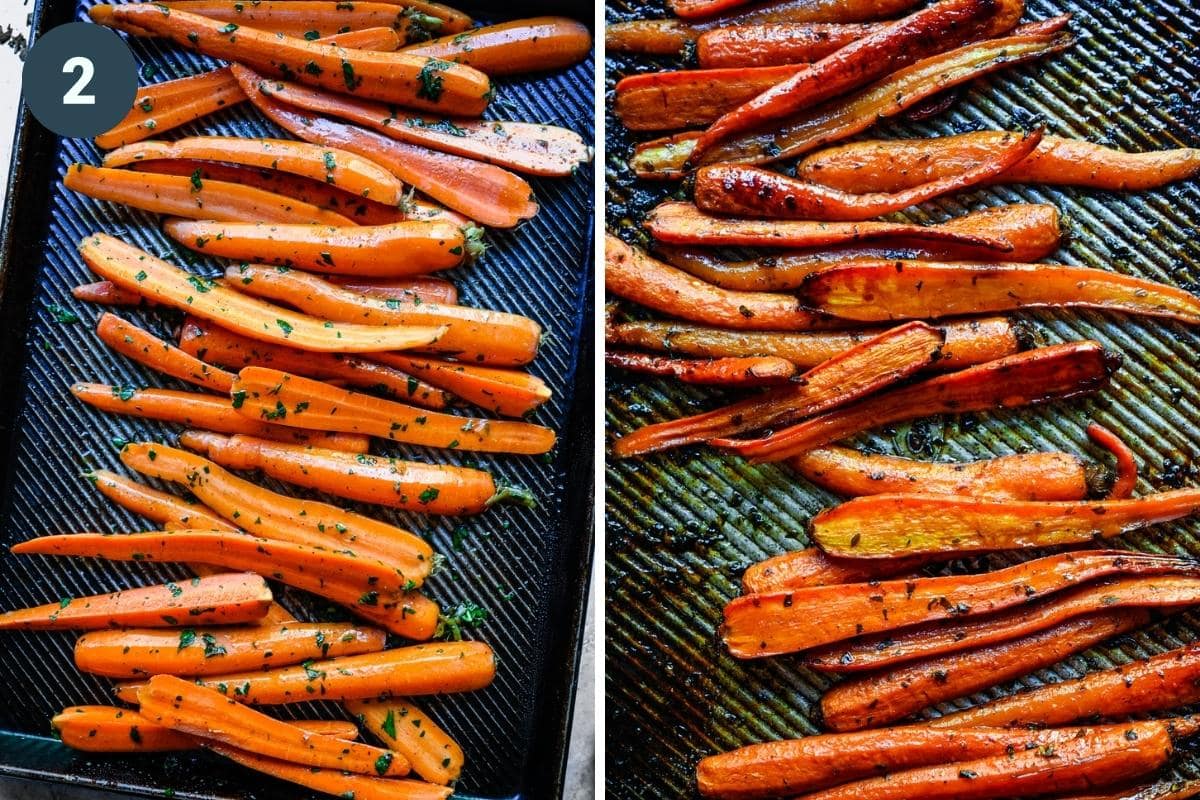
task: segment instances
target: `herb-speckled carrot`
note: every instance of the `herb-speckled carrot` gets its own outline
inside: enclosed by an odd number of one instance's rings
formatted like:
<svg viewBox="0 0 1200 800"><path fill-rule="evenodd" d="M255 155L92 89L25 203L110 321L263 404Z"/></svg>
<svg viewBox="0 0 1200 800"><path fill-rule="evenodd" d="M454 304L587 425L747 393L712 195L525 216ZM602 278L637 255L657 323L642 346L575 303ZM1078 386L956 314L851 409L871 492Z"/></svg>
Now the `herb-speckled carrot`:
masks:
<svg viewBox="0 0 1200 800"><path fill-rule="evenodd" d="M101 493L119 506L148 519L164 529L206 529L234 532L239 529L199 502L187 500L158 490L106 470L97 470L85 475Z"/></svg>
<svg viewBox="0 0 1200 800"><path fill-rule="evenodd" d="M354 714L361 724L387 746L404 754L411 764L413 771L427 781L444 785L450 784L459 778L464 762L464 755L460 746L436 722L413 703L402 699L379 700L365 699L346 702L345 707L350 713Z"/></svg>
<svg viewBox="0 0 1200 800"><path fill-rule="evenodd" d="M529 72L559 69L581 62L591 49L591 36L586 26L572 18L545 16L516 20L472 29L459 35L447 35L435 40L406 47L401 51L471 66L491 76L504 76Z"/></svg>
<svg viewBox="0 0 1200 800"><path fill-rule="evenodd" d="M97 336L106 344L118 352L161 373L180 379L217 393L228 394L235 378L233 374L207 364L197 358L106 311L99 319L96 330Z"/></svg>
<svg viewBox="0 0 1200 800"><path fill-rule="evenodd" d="M278 33L311 41L319 37L335 38L341 33L373 28L388 28L394 30L401 43L424 41L431 35L454 34L464 30L461 15L447 14L443 17L431 4L413 3L402 8L390 2L367 2L339 3L334 0L261 0L247 4L234 0L168 0L164 5L174 10L189 12L228 23L251 26L273 34Z"/></svg>

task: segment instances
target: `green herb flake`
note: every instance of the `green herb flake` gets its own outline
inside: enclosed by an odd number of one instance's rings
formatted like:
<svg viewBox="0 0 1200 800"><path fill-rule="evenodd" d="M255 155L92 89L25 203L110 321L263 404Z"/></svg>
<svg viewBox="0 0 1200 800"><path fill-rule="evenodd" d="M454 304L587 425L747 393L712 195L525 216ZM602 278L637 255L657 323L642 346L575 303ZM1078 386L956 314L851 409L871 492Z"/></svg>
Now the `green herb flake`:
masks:
<svg viewBox="0 0 1200 800"><path fill-rule="evenodd" d="M418 74L418 87L417 96L435 103L439 101L444 91L441 73L450 68L452 63L433 58L424 65Z"/></svg>
<svg viewBox="0 0 1200 800"><path fill-rule="evenodd" d="M178 650L181 651L194 643L196 636L195 630L188 628L190 629L184 629L180 632Z"/></svg>

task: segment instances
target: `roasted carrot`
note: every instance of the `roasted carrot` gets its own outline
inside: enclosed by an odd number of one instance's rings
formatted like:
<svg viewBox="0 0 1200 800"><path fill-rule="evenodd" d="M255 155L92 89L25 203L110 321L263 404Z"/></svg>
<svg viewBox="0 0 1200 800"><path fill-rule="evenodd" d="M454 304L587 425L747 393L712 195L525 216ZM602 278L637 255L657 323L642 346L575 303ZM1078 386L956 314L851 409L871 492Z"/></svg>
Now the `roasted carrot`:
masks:
<svg viewBox="0 0 1200 800"><path fill-rule="evenodd" d="M695 17L706 18L719 13L733 14L744 19L774 19L778 18L833 21L870 19L890 16L913 5L905 0L851 0L847 2L831 2L827 0L790 0L786 2L753 6L750 10L742 8L751 0L669 0L668 5L672 11L681 17L690 18Z"/></svg>
<svg viewBox="0 0 1200 800"><path fill-rule="evenodd" d="M605 362L608 366L643 373L673 377L685 383L721 385L731 387L752 387L785 383L795 375L797 367L789 361L773 356L760 356L737 358L705 359L685 359L630 352L608 350L605 354Z"/></svg>
<svg viewBox="0 0 1200 800"><path fill-rule="evenodd" d="M542 379L521 370L472 365L398 353L378 355L383 363L423 377L428 381L481 408L504 416L521 417L531 413L552 397L552 392Z"/></svg>
<svg viewBox="0 0 1200 800"><path fill-rule="evenodd" d="M189 12L133 3L109 6L96 6L88 11L93 21L118 27L131 26L172 40L177 44L209 56L242 63L281 78L294 78L317 86L405 106L463 116L479 116L487 106L493 88L487 76L473 68L408 54L355 50L277 35L251 27L228 23Z"/></svg>
<svg viewBox="0 0 1200 800"><path fill-rule="evenodd" d="M127 306L152 305L144 297L137 293L118 287L110 281L105 280L80 285L73 287L71 292L73 297L81 301L110 306Z"/></svg>
<svg viewBox="0 0 1200 800"><path fill-rule="evenodd" d="M224 22L254 27L270 33L311 40L321 37L334 37L340 32L382 27L394 29L402 43L420 42L432 35L440 35L447 22L426 11L404 8L385 2L336 3L331 0L263 0L247 5L230 0L169 0L163 4L173 11L184 11ZM452 34L463 30L458 24L449 23L447 32Z"/></svg>
<svg viewBox="0 0 1200 800"><path fill-rule="evenodd" d="M458 291L453 283L442 278L425 276L391 279L361 279L350 277L331 276L329 281L347 290L385 299L414 301L419 299L422 303L437 303L451 305L458 304Z"/></svg>
<svg viewBox="0 0 1200 800"><path fill-rule="evenodd" d="M1006 131L983 131L959 135L924 139L862 141L830 148L810 155L800 162L796 174L808 180L849 191L882 192L898 191L957 171L990 156L996 143L1010 134ZM1183 148L1141 153L1129 153L1083 141L1048 135L1031 155L993 179L992 183L1025 183L1084 186L1115 191L1132 191L1149 189L1200 175L1200 148Z"/></svg>
<svg viewBox="0 0 1200 800"><path fill-rule="evenodd" d="M95 470L86 476L101 493L119 506L148 519L164 529L208 529L234 532L239 529L196 501L189 502L176 496L155 489L106 470Z"/></svg>
<svg viewBox="0 0 1200 800"><path fill-rule="evenodd" d="M634 74L621 79L616 85L613 108L622 125L632 131L664 131L706 125L714 121L727 111L736 107L807 68L801 64L762 67L680 70Z"/></svg>
<svg viewBox="0 0 1200 800"><path fill-rule="evenodd" d="M1118 435L1097 423L1093 422L1089 424L1086 430L1089 438L1113 454L1116 462L1116 476L1106 498L1110 500L1128 499L1132 496L1138 477L1138 466L1133 452Z"/></svg>
<svg viewBox="0 0 1200 800"><path fill-rule="evenodd" d="M335 212L257 188L221 181L204 181L196 177L142 173L76 163L67 167L63 181L65 188L95 199L114 202L155 213L201 219L220 220L259 219L272 222L298 221L312 225L354 226L353 221Z"/></svg>
<svg viewBox="0 0 1200 800"><path fill-rule="evenodd" d="M772 66L811 63L831 54L840 48L869 34L877 32L885 23L774 23L770 24L732 26L709 30L698 37L696 47L697 58L701 67L705 69Z"/></svg>
<svg viewBox="0 0 1200 800"><path fill-rule="evenodd" d="M903 665L891 670L841 682L825 693L821 700L822 720L829 730L845 731L884 726L944 701L967 696L1049 666L1106 640L1149 624L1152 615L1144 609L1108 610L1066 621L1043 631L1001 643Z"/></svg>
<svg viewBox="0 0 1200 800"><path fill-rule="evenodd" d="M1180 289L1153 281L1100 269L1044 264L990 263L954 263L874 260L830 266L808 276L798 290L805 305L842 319L869 322L914 318L926 319L977 313L1003 312L1038 307L1084 307L1173 319L1190 324L1200 324L1200 298Z"/></svg>
<svg viewBox="0 0 1200 800"><path fill-rule="evenodd" d="M709 213L785 219L850 221L865 220L904 209L943 195L969 188L1001 173L1028 155L1041 140L1044 131L1040 128L1023 136L1017 135L997 143L997 151L970 169L893 193L855 193L834 189L753 166L730 164L704 167L697 173L694 191L696 206Z"/></svg>
<svg viewBox="0 0 1200 800"><path fill-rule="evenodd" d="M518 20L472 29L459 35L448 35L432 41L406 47L404 52L471 66L491 76L502 76L569 67L583 60L591 50L591 36L586 26L570 18L547 16Z"/></svg>
<svg viewBox="0 0 1200 800"><path fill-rule="evenodd" d="M953 576L814 587L737 597L726 606L722 636L731 653L742 659L800 651L858 636L894 630L915 624L999 612L1101 577L1174 574L1195 574L1196 566L1190 560L1115 551L1094 551L1045 557L988 573L966 576ZM1013 592L1013 586L1025 587L1023 592Z"/></svg>
<svg viewBox="0 0 1200 800"><path fill-rule="evenodd" d="M71 394L87 404L106 412L176 423L191 427L233 434L240 433L283 441L318 444L333 449L356 453L366 452L370 441L363 436L328 434L309 429L293 428L248 418L238 413L229 399L206 394L164 389L140 389L102 384L77 383L70 387Z"/></svg>
<svg viewBox="0 0 1200 800"><path fill-rule="evenodd" d="M547 452L555 443L555 433L548 428L523 422L469 418L425 411L400 403L346 390L306 378L260 367L247 367L240 372L233 391L245 393L245 401L238 410L250 419L266 418L283 425L314 426L330 431L359 433L405 443L467 451L536 454Z"/></svg>
<svg viewBox="0 0 1200 800"><path fill-rule="evenodd" d="M1065 800L1186 800L1200 795L1200 781L1196 780L1189 781L1174 781L1145 786L1139 786L1102 794L1073 795Z"/></svg>
<svg viewBox="0 0 1200 800"><path fill-rule="evenodd" d="M795 383L709 412L645 426L621 438L614 444L613 453L620 457L638 455L789 423L845 405L897 382L935 361L942 342L942 332L921 323L894 328L845 351L799 376Z"/></svg>
<svg viewBox="0 0 1200 800"><path fill-rule="evenodd" d="M223 162L231 164L275 170L329 183L359 196L392 206L400 205L404 198L404 184L382 167L353 153L290 140L213 136L195 136L172 141L144 141L119 148L107 154L102 162L105 167L122 167L138 161L179 159Z"/></svg>
<svg viewBox="0 0 1200 800"><path fill-rule="evenodd" d="M1082 460L1073 455L1061 452L1023 453L970 462L928 462L886 455L865 453L850 448L831 446L817 449L788 461L789 465L810 481L828 490L851 497L877 494L914 492L1000 499L1038 500L1081 500L1088 496L1089 474Z"/></svg>
<svg viewBox="0 0 1200 800"><path fill-rule="evenodd" d="M1028 501L976 499L924 494L888 495L856 498L817 515L811 522L810 535L826 553L857 558L876 558L940 552L965 553L1074 544L1110 538L1159 523L1179 519L1200 512L1200 489L1179 489L1133 499L1086 501Z"/></svg>
<svg viewBox="0 0 1200 800"><path fill-rule="evenodd" d="M495 659L492 649L483 642L441 642L390 649L382 652L343 657L265 671L258 670L201 678L197 684L221 689L223 685L234 700L251 705L275 705L309 701L315 698L330 701L377 699L474 691L488 686L495 676ZM117 696L124 700L135 698L139 684L127 683L117 687Z"/></svg>
<svg viewBox="0 0 1200 800"><path fill-rule="evenodd" d="M84 672L113 678L128 679L160 674L183 676L212 675L244 670L267 669L318 659L382 651L387 643L384 631L342 623L309 623L293 622L283 625L207 629L187 628L180 631L129 628L85 634L76 641L74 655L76 667Z"/></svg>
<svg viewBox="0 0 1200 800"><path fill-rule="evenodd" d="M377 701L366 699L346 702L346 709L356 717L362 725L387 746L405 755L410 762L415 773L430 782L445 785L453 783L460 775L464 760L463 750L437 723L413 703L400 699Z"/></svg>
<svg viewBox="0 0 1200 800"><path fill-rule="evenodd" d="M503 312L461 306L374 297L333 283L314 275L297 271L283 271L257 265L241 265L226 269L230 285L239 291L284 303L319 318L342 322L386 326L431 326L445 329L438 340L422 349L467 363L515 366L531 362L536 355L542 332L541 326L527 317Z"/></svg>
<svg viewBox="0 0 1200 800"><path fill-rule="evenodd" d="M98 338L118 352L159 372L219 393L227 394L232 386L235 375L211 366L111 313L105 312L98 321L96 330Z"/></svg>
<svg viewBox="0 0 1200 800"><path fill-rule="evenodd" d="M235 624L260 619L272 601L271 591L260 576L247 572L222 574L175 583L130 589L109 594L75 598L67 597L46 605L0 613L0 630L90 630L128 626L151 627L176 627L182 624ZM34 552L40 540L36 539L10 547L13 553Z"/></svg>
<svg viewBox="0 0 1200 800"><path fill-rule="evenodd" d="M778 555L753 564L743 574L742 585L744 594L758 594L815 586L861 583L913 573L934 560L929 558L919 557L876 560L841 559L828 556L815 546Z"/></svg>
<svg viewBox="0 0 1200 800"><path fill-rule="evenodd" d="M319 116L283 104L269 95L274 84L239 64L231 67L241 89L259 111L286 130L301 139L325 146L337 146L368 158L385 167L406 183L448 208L461 213L483 225L508 228L536 215L539 206L533 199L529 184L518 176L499 167L449 153L434 151L418 145L396 140L376 132Z"/></svg>
<svg viewBox="0 0 1200 800"><path fill-rule="evenodd" d="M244 436L229 437L201 431L188 431L180 436L182 446L201 452L228 469L244 470L257 469L272 477L339 497L425 513L445 515L466 515L480 513L498 499L498 488L490 473L478 469L444 464L431 464L363 454L352 455L344 452L290 445Z"/></svg>
<svg viewBox="0 0 1200 800"><path fill-rule="evenodd" d="M174 307L198 317L217 321L223 326L255 339L322 352L372 352L406 348L435 341L445 332L439 327L386 328L353 324L336 324L278 307L185 271L106 234L98 233L87 237L80 243L80 252L89 269L123 288L134 290L158 303Z"/></svg>
<svg viewBox="0 0 1200 800"><path fill-rule="evenodd" d="M1080 341L1074 343L1037 348L897 389L863 400L852 406L806 420L759 440L714 440L712 444L728 448L750 458L773 461L784 460L876 427L939 413L956 413L1039 404L1095 391L1104 386L1119 366L1121 360L1094 341Z"/></svg>

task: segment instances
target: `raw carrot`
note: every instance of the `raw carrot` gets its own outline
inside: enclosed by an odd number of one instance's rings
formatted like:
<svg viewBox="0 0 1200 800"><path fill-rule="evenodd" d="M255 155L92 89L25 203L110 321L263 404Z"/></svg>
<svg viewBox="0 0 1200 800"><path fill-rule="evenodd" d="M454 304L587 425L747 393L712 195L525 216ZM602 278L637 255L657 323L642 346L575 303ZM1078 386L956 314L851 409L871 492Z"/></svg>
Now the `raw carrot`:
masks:
<svg viewBox="0 0 1200 800"><path fill-rule="evenodd" d="M769 558L751 565L743 574L742 585L744 594L762 594L806 587L861 583L914 573L933 559L918 557L877 560L840 559L826 555L815 546Z"/></svg>
<svg viewBox="0 0 1200 800"><path fill-rule="evenodd" d="M434 15L384 2L337 3L332 0L263 0L247 5L231 0L169 0L163 4L173 11L184 11L224 22L254 27L270 33L311 40L321 37L333 37L344 31L355 31L367 28L392 28L402 43L419 42L434 34L439 35L446 22ZM449 24L449 34L462 30L457 24Z"/></svg>
<svg viewBox="0 0 1200 800"><path fill-rule="evenodd" d="M491 76L504 76L529 72L559 69L571 66L586 58L591 49L591 36L586 25L566 17L544 16L506 22L472 29L459 35L448 35L432 41L406 47L404 52L471 66Z"/></svg>
<svg viewBox="0 0 1200 800"><path fill-rule="evenodd" d="M182 624L235 624L260 619L272 601L271 591L260 576L247 572L225 574L162 585L130 589L109 594L75 598L67 597L46 605L0 613L0 630L89 630L128 626L155 627L176 627ZM43 541L36 539L10 547L13 553L35 552Z"/></svg>
<svg viewBox="0 0 1200 800"><path fill-rule="evenodd" d="M177 631L131 628L87 633L76 641L74 653L75 664L82 672L120 679L140 678L158 674L182 676L213 675L237 671L274 668L318 659L382 651L387 643L384 631L342 623L311 623L293 622L283 625L261 625L239 628L187 628Z"/></svg>
<svg viewBox="0 0 1200 800"><path fill-rule="evenodd" d="M468 418L421 410L404 404L346 390L306 378L260 367L247 367L240 372L234 392L245 392L245 401L237 411L250 419L266 418L283 425L315 425L318 429L365 434L404 443L468 451L537 454L548 452L555 442L555 434L549 428L522 422Z"/></svg>
<svg viewBox="0 0 1200 800"><path fill-rule="evenodd" d="M459 778L464 762L464 755L460 746L431 718L411 702L401 699L379 701L365 699L349 701L345 704L347 710L356 716L360 724L387 746L403 754L410 761L413 771L424 779L433 783L445 785L451 784Z"/></svg>
<svg viewBox="0 0 1200 800"><path fill-rule="evenodd" d="M1116 476L1106 498L1110 500L1128 499L1132 496L1138 477L1138 466L1133 452L1118 435L1097 423L1093 422L1088 425L1086 431L1090 439L1100 445L1113 454L1116 462Z"/></svg>
<svg viewBox="0 0 1200 800"><path fill-rule="evenodd" d="M155 489L106 470L94 470L86 476L101 493L119 506L148 519L164 529L207 529L234 532L238 530L236 526L228 522L199 502L189 501Z"/></svg>
<svg viewBox="0 0 1200 800"><path fill-rule="evenodd" d="M200 219L223 220L259 219L274 222L299 221L309 225L354 226L353 221L335 212L257 188L221 181L204 181L195 176L191 177L135 172L76 163L67 167L63 181L65 188L95 199L114 202L154 213Z"/></svg>
<svg viewBox="0 0 1200 800"><path fill-rule="evenodd" d="M774 23L770 24L730 26L709 30L698 37L696 47L697 59L701 67L707 69L738 67L755 67L810 63L820 60L846 45L869 34L877 32L885 23Z"/></svg>
<svg viewBox="0 0 1200 800"><path fill-rule="evenodd" d="M785 383L796 374L795 365L784 359L772 356L760 356L737 358L705 359L684 359L621 351L608 350L605 354L606 366L642 373L674 377L685 383L719 385L733 387L752 387Z"/></svg>
<svg viewBox="0 0 1200 800"><path fill-rule="evenodd" d="M520 370L466 364L398 353L390 353L377 356L383 363L423 377L430 383L451 392L458 397L484 409L504 416L521 417L531 413L552 397L552 392L542 379Z"/></svg>
<svg viewBox="0 0 1200 800"><path fill-rule="evenodd" d="M80 285L73 287L71 292L73 297L81 301L111 306L130 306L153 305L138 293L127 290L117 286L110 281L105 280Z"/></svg>
<svg viewBox="0 0 1200 800"><path fill-rule="evenodd" d="M806 68L803 64L759 67L680 70L634 74L623 78L616 83L613 108L622 125L632 131L664 131L710 124L726 112L739 106Z"/></svg>
<svg viewBox="0 0 1200 800"><path fill-rule="evenodd" d="M96 330L98 338L118 352L161 373L177 378L217 393L228 394L235 377L232 373L211 366L111 313L105 312L98 321Z"/></svg>

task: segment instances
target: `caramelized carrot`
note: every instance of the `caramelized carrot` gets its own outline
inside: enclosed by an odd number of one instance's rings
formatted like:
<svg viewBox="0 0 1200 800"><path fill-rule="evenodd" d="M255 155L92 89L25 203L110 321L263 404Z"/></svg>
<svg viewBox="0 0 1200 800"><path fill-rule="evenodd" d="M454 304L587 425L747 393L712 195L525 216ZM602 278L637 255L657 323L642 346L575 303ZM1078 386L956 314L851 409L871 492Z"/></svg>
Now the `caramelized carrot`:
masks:
<svg viewBox="0 0 1200 800"><path fill-rule="evenodd" d="M116 351L159 372L193 384L217 393L228 394L235 377L232 373L209 366L195 357L110 313L105 312L98 321L96 331L98 338Z"/></svg>
<svg viewBox="0 0 1200 800"><path fill-rule="evenodd" d="M119 506L148 519L164 529L204 529L234 532L239 529L200 503L186 500L152 488L106 470L96 470L86 475L100 492Z"/></svg>
<svg viewBox="0 0 1200 800"><path fill-rule="evenodd" d="M248 367L240 371L234 392L244 392L246 399L238 411L250 419L268 418L281 425L312 426L330 431L359 433L411 444L469 451L538 454L549 451L555 441L555 433L548 428L523 422L476 419L420 410L411 406L346 390L306 378L265 368Z"/></svg>
<svg viewBox="0 0 1200 800"><path fill-rule="evenodd" d="M696 46L697 58L701 67L705 69L772 66L811 63L826 57L842 47L869 34L877 32L885 23L774 23L770 24L732 26L709 30L698 37Z"/></svg>
<svg viewBox="0 0 1200 800"><path fill-rule="evenodd" d="M734 18L746 20L759 20L792 19L810 21L826 21L857 20L887 17L904 10L914 4L908 0L787 0L783 2L756 5L748 9L741 8L751 0L669 0L668 4L672 11L682 17L699 17L706 18L718 13L732 14Z"/></svg>
<svg viewBox="0 0 1200 800"><path fill-rule="evenodd" d="M365 699L346 702L346 709L356 717L362 725L387 746L405 755L410 762L414 772L432 783L449 785L459 778L464 761L463 750L436 722L411 702L400 699L380 701Z"/></svg>
<svg viewBox="0 0 1200 800"><path fill-rule="evenodd" d="M1035 598L1062 591L1094 579L1116 576L1176 574L1196 574L1196 565L1189 560L1112 551L1094 551L1051 556L979 575L938 577L814 587L737 597L726 606L722 637L730 652L741 659L795 652L859 636L894 630L921 623L992 613L1030 603ZM1025 587L1023 592L1013 592L1013 586Z"/></svg>
<svg viewBox="0 0 1200 800"><path fill-rule="evenodd" d="M531 413L552 397L552 391L540 378L519 370L471 365L394 353L377 356L383 363L423 377L428 381L481 408L504 416L521 417Z"/></svg>
<svg viewBox="0 0 1200 800"><path fill-rule="evenodd" d="M79 285L72 288L71 292L73 297L81 301L110 306L127 306L152 305L149 301L138 293L127 290L117 286L110 281L106 280Z"/></svg>
<svg viewBox="0 0 1200 800"><path fill-rule="evenodd" d="M1116 476L1107 496L1109 500L1129 499L1132 495L1138 478L1138 467L1133 452L1118 435L1097 423L1088 424L1087 433L1092 440L1112 453L1116 462Z"/></svg>
<svg viewBox="0 0 1200 800"><path fill-rule="evenodd" d="M1200 781L1192 780L1190 781L1172 781L1146 786L1137 786L1113 792L1101 794L1073 795L1065 800L1186 800L1200 795Z"/></svg>
<svg viewBox="0 0 1200 800"><path fill-rule="evenodd" d="M94 630L113 627L135 626L144 627L176 627L185 623L197 625L251 622L261 618L272 601L271 591L260 576L247 572L223 574L176 583L130 589L109 594L75 598L67 597L46 605L0 613L0 630ZM45 540L36 539L11 546L13 553L36 552Z"/></svg>
<svg viewBox="0 0 1200 800"><path fill-rule="evenodd" d="M623 126L633 131L653 131L670 130L710 124L726 112L748 101L807 67L794 65L668 71L636 74L622 78L615 86L614 111Z"/></svg>
<svg viewBox="0 0 1200 800"><path fill-rule="evenodd" d="M791 385L705 413L645 426L619 439L612 448L615 456L628 457L789 423L845 405L897 382L935 361L942 342L941 332L920 322L889 330L844 352L804 373Z"/></svg>
<svg viewBox="0 0 1200 800"><path fill-rule="evenodd" d="M160 674L183 676L211 675L245 670L268 669L317 659L385 650L386 636L383 631L342 623L309 623L293 622L285 625L262 625L240 628L186 628L181 631L129 628L88 633L76 640L74 655L76 667L86 673L121 679L128 679Z"/></svg>
<svg viewBox="0 0 1200 800"><path fill-rule="evenodd" d="M321 37L334 37L340 32L382 27L394 29L401 42L418 42L432 35L440 35L443 29L452 34L464 30L459 25L417 8L399 8L394 4L383 2L336 3L331 0L263 0L247 5L231 0L169 0L163 4L174 11L184 11L224 22L254 27L270 33L311 40Z"/></svg>
<svg viewBox="0 0 1200 800"><path fill-rule="evenodd" d="M815 546L778 555L753 564L743 574L742 586L744 594L761 594L813 586L861 583L913 573L934 559L923 557L900 558L887 560L840 559L826 555Z"/></svg>
<svg viewBox="0 0 1200 800"><path fill-rule="evenodd" d="M809 419L758 440L714 440L712 444L730 449L750 458L774 461L784 460L876 427L939 413L954 413L1034 405L1096 391L1105 385L1121 361L1096 342L1081 341L1068 344L1042 347L927 380L865 399L852 406Z"/></svg>
<svg viewBox="0 0 1200 800"><path fill-rule="evenodd" d="M459 35L448 35L438 39L404 48L404 52L471 66L491 76L504 76L529 72L559 69L571 66L586 58L591 49L591 36L586 26L570 18L545 16L518 20L472 29Z"/></svg>
<svg viewBox="0 0 1200 800"><path fill-rule="evenodd" d="M674 358L637 353L607 350L605 354L605 363L609 366L636 372L674 377L683 382L697 384L711 384L735 387L752 387L785 383L795 375L795 365L784 359L771 356L761 356L707 360Z"/></svg>

